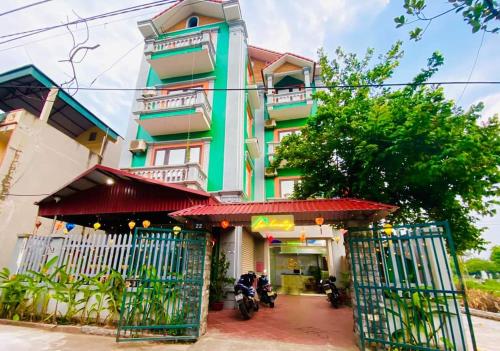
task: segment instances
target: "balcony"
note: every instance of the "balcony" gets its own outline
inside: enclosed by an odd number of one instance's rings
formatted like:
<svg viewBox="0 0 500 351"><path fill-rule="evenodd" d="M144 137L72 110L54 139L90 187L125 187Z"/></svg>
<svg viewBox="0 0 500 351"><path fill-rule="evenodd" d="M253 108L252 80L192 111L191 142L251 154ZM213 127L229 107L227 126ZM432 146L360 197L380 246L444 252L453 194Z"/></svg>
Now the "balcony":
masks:
<svg viewBox="0 0 500 351"><path fill-rule="evenodd" d="M210 129L211 121L212 109L205 92L201 90L200 91L176 93L177 94L162 95L157 91L146 92L142 93L145 98L138 100L142 102L142 109L134 113L141 117L135 121L142 127L152 136L166 135L191 132L206 131Z"/></svg>
<svg viewBox="0 0 500 351"><path fill-rule="evenodd" d="M280 145L280 142L268 142L267 145L268 149L267 151L267 155L270 165L273 161L274 157L275 153L276 155L277 149ZM279 166L279 168L283 168L286 166L287 162L286 160L282 160Z"/></svg>
<svg viewBox="0 0 500 351"><path fill-rule="evenodd" d="M146 58L153 69L161 79L185 76L190 76L194 74L204 73L213 71L215 67L215 60L216 56L211 31L201 31L201 32L184 35L166 39L146 41L145 52Z"/></svg>
<svg viewBox="0 0 500 351"><path fill-rule="evenodd" d="M190 164L180 165L156 166L140 168L134 168L126 169L124 170L135 175L168 183L177 183L185 185L185 186L193 189L204 190L206 191L207 187L207 176L198 163L188 163Z"/></svg>
<svg viewBox="0 0 500 351"><path fill-rule="evenodd" d="M282 93L269 93L267 99L267 106L270 118L279 121L309 117L312 110L312 99L310 98L310 94L307 90L298 91Z"/></svg>

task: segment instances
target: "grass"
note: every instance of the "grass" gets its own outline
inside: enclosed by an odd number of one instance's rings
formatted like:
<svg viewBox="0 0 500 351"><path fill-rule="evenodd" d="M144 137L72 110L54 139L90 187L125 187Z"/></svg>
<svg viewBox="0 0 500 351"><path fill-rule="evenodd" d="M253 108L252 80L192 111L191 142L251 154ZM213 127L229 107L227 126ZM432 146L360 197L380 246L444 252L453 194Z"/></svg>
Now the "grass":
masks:
<svg viewBox="0 0 500 351"><path fill-rule="evenodd" d="M500 298L500 281L495 280L491 279L486 280L483 282L473 279L466 279L465 282L467 289L472 290L477 290L488 293L495 296Z"/></svg>

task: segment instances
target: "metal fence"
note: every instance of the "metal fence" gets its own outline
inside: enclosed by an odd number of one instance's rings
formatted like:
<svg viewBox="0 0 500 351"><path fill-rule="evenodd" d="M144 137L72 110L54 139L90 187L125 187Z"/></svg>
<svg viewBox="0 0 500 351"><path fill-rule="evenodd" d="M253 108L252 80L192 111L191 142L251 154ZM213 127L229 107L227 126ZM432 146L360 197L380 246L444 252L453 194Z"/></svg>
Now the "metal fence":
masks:
<svg viewBox="0 0 500 351"><path fill-rule="evenodd" d="M31 270L35 271L39 271L50 258L58 256L57 267L65 265L67 274L73 275L77 279L83 274L87 276L94 276L103 271L110 272L110 270L114 270L125 276L131 248L133 235L131 234L100 234L94 233L85 235L76 234L69 234L63 237L41 236L31 236L21 239L25 241L21 244L17 264L17 273L24 273Z"/></svg>
<svg viewBox="0 0 500 351"><path fill-rule="evenodd" d="M462 281L450 232L447 223L432 223L432 224L354 230L349 231L349 244L356 301L357 330L360 338L362 350L368 349L427 350L476 350L475 340ZM466 318L462 317L460 310L462 303L466 311Z"/></svg>

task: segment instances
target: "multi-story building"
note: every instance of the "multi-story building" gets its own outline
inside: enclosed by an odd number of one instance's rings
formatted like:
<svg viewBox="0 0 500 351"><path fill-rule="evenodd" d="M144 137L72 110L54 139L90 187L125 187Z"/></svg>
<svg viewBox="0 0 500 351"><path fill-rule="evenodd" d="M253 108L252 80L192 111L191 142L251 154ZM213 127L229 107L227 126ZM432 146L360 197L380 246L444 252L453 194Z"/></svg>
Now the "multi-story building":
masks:
<svg viewBox="0 0 500 351"><path fill-rule="evenodd" d="M37 219L38 207L34 203L87 169L97 164L117 166L121 147L118 134L81 104L36 67L28 65L0 74L0 133L0 213L2 217L0 224L0 268L11 264L10 259L17 241L17 235L30 233L47 234L54 231L54 221L42 218Z"/></svg>
<svg viewBox="0 0 500 351"><path fill-rule="evenodd" d="M300 132L308 117L315 112L316 107L312 97L318 77L318 69L314 61L291 53L281 53L249 45L247 29L237 0L222 1L216 0L204 1L182 0L149 20L139 22L138 26L145 39L145 49L137 86L146 88L137 94L127 135L127 142L122 153L121 167L135 174L167 182L174 182L212 193L222 201L274 201L289 198L301 175L298 170L288 168L285 163L275 172L270 171L269 165L281 141L288 135ZM248 270L261 271L272 264L270 245L265 233L252 233L247 228L235 227L232 233L221 238L222 247L228 252L234 277ZM331 227L325 229L298 227L293 233L273 234L277 238L297 241L306 229L309 238L332 240ZM324 245L324 252L333 245ZM333 269L333 260L328 266Z"/></svg>

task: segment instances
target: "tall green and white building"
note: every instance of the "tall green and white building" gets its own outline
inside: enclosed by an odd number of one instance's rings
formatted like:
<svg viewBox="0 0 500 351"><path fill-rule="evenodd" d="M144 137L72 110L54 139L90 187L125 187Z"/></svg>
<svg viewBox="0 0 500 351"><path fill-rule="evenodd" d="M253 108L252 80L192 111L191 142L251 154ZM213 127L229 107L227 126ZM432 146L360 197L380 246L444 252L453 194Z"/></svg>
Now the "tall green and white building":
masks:
<svg viewBox="0 0 500 351"><path fill-rule="evenodd" d="M137 94L133 107L121 163L121 167L135 174L170 183L174 182L212 193L222 202L259 201L277 201L289 197L301 176L300 171L283 166L275 172L270 172L269 165L282 139L293 133L299 133L309 116L315 113L315 103L312 98L319 73L315 61L290 53L282 53L249 45L247 30L238 0L210 0L206 1L184 0L177 3L151 19L139 22L138 27L145 40L144 56L136 86L147 88ZM221 245L231 259L232 274L236 276L249 270L260 271L272 269L272 252L265 233L252 233L244 227L234 227L234 233L221 237ZM276 238L286 240L298 239L305 229L308 237L331 241L333 233L330 227L324 229L299 227L292 233L274 234ZM327 264L330 271L336 264L332 261ZM332 245L326 244L323 250L332 249Z"/></svg>

